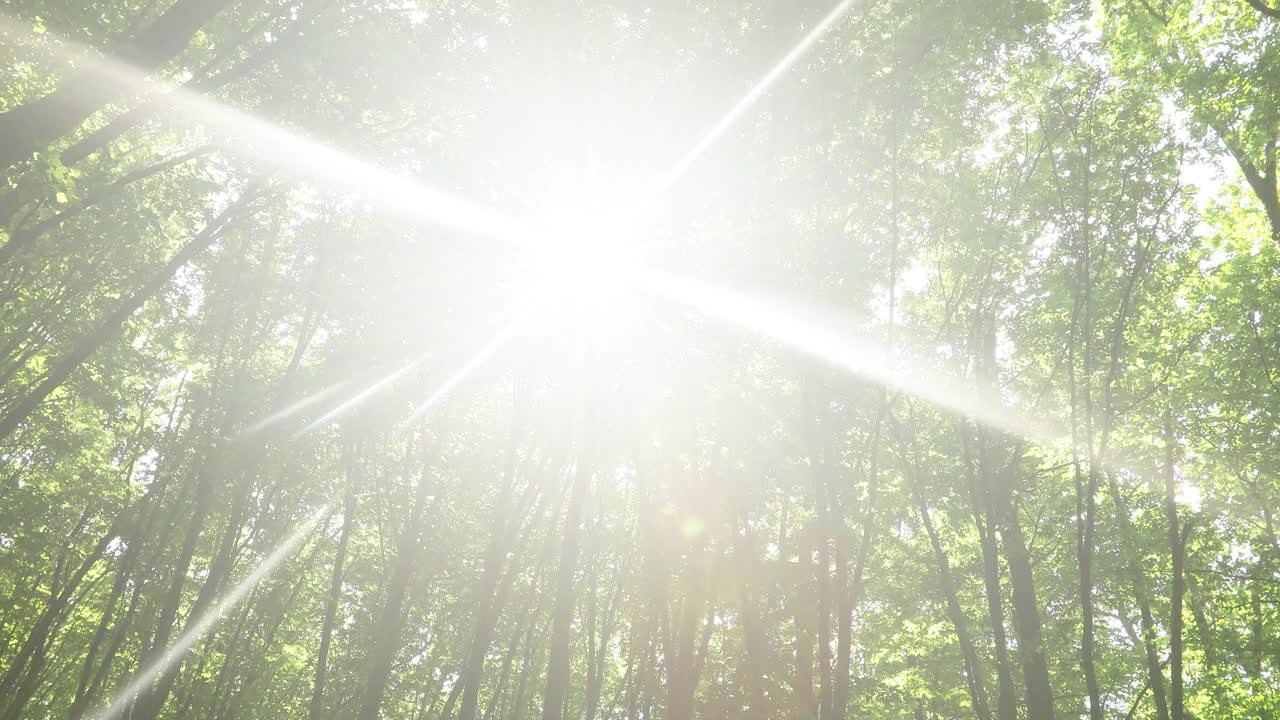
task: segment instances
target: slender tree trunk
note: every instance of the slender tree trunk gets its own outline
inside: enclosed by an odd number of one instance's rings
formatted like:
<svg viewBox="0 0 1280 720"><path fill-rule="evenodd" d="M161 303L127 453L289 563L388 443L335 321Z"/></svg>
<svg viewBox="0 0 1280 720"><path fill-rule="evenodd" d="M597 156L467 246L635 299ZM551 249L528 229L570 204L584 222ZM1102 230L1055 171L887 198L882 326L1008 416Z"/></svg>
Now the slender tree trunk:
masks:
<svg viewBox="0 0 1280 720"><path fill-rule="evenodd" d="M1131 550L1126 563L1134 596L1139 608L1142 631L1141 635L1145 653L1148 679L1156 709L1157 720L1169 720L1169 712L1166 692L1156 639L1155 617L1152 611L1146 573L1139 563L1136 553ZM1137 542L1131 519L1129 507L1122 493L1115 475L1110 472L1106 472L1110 494L1116 509L1117 521L1124 544L1130 548L1137 548Z"/></svg>
<svg viewBox="0 0 1280 720"><path fill-rule="evenodd" d="M964 449L973 519L979 537L983 568L983 576L989 623L992 631L993 645L997 675L997 720L1017 720L1018 699L1011 670L1004 614L1004 603L1000 580L999 549L996 542L994 513L989 486L979 483L970 442L971 438L966 428ZM985 463L986 454L985 449L979 453Z"/></svg>
<svg viewBox="0 0 1280 720"><path fill-rule="evenodd" d="M568 689L571 657L570 644L575 601L574 583L579 552L582 517L591 472L589 468L579 465L574 468L574 477L570 500L566 516L564 535L557 578L556 596L551 633L551 644L542 714L543 720L562 720Z"/></svg>
<svg viewBox="0 0 1280 720"><path fill-rule="evenodd" d="M1017 446L1005 468L997 467L992 448L988 447L988 433L982 431L979 438L979 459L983 485L989 492L992 512L999 532L1010 579L1015 633L1025 682L1027 702L1027 720L1052 720L1054 716L1053 694L1043 643L1043 633L1030 556L1020 525L1014 494L1017 461L1022 449ZM978 377L990 397L998 398L996 348L996 332L990 327L982 330Z"/></svg>
<svg viewBox="0 0 1280 720"><path fill-rule="evenodd" d="M811 547L804 537L797 542L798 556L795 585L798 594L793 613L795 648L795 668L792 706L798 720L811 720L815 715L817 700L814 694L813 671L814 634L811 620L812 610L809 588L813 587L813 574L811 564Z"/></svg>
<svg viewBox="0 0 1280 720"><path fill-rule="evenodd" d="M239 538L244 527L248 502L252 495L252 484L256 475L252 470L265 448L245 448L236 453L240 480L233 489L232 506L216 551L209 565L206 577L188 611L179 638L204 619L205 613L213 604L233 570ZM153 688L142 694L130 720L156 720L170 695L180 674L183 663L179 660L159 675ZM212 508L210 500L205 500L199 525L193 524L194 535L192 539L198 538L201 526ZM163 653L166 649L162 644L157 650Z"/></svg>
<svg viewBox="0 0 1280 720"><path fill-rule="evenodd" d="M735 531L736 545L734 553L738 562L737 573L737 587L742 623L744 657L743 666L743 682L747 699L747 708L743 716L749 720L765 720L768 716L765 684L765 669L768 652L768 642L755 599L755 585L760 579L756 554L755 536L747 520Z"/></svg>
<svg viewBox="0 0 1280 720"><path fill-rule="evenodd" d="M171 473L160 473L167 453L157 459L155 479L143 499L143 506L146 511L142 522L137 524L128 539L128 544L117 568L111 593L102 613L84 661L81 677L75 697L68 711L68 717L72 720L78 720L88 708L100 682L100 678L95 680L95 661L98 649L109 631L115 607L126 591L128 583L146 541L153 540L153 529L160 514L161 503L171 478ZM172 441L182 395L185 381L176 394L169 412L169 422L165 432L165 446L172 450ZM114 650L100 664L108 666ZM138 594L135 589L130 609L136 604ZM128 616L116 623L122 630Z"/></svg>
<svg viewBox="0 0 1280 720"><path fill-rule="evenodd" d="M520 409L513 406L511 425L504 461L504 470L483 570L475 595L477 609L472 641L460 679L464 686L458 720L474 720L477 711L478 695L483 676L484 662L489 650L501 608L495 593L502 572L502 568L516 534L511 527L512 499L514 488L521 427ZM529 492L533 491L537 484L529 482ZM512 404L519 404L518 395Z"/></svg>
<svg viewBox="0 0 1280 720"><path fill-rule="evenodd" d="M1081 663L1086 685L1091 720L1103 720L1103 710L1095 663L1095 624L1093 594L1092 564L1096 523L1096 502L1098 471L1092 464L1086 473L1076 465L1074 472L1076 483L1078 523L1079 593L1082 611ZM1087 481L1082 481L1082 477L1087 477Z"/></svg>
<svg viewBox="0 0 1280 720"><path fill-rule="evenodd" d="M706 637L704 636L701 651L698 642L699 621L707 604L708 562L707 538L703 535L694 540L692 547L689 551L684 580L684 595L680 608L678 626L673 638L673 650L667 657L668 694L665 717L669 720L692 720L695 713L695 697L705 650ZM703 630L709 633L709 626Z"/></svg>
<svg viewBox="0 0 1280 720"><path fill-rule="evenodd" d="M816 519L817 567L816 578L817 612L817 666L819 675L818 716L823 720L831 720L833 705L831 642L831 537L834 524L828 494L828 461L821 449L824 444L818 436L825 434L825 429L819 419L819 404L814 397L812 387L807 387L802 411L805 415L805 421L814 508Z"/></svg>
<svg viewBox="0 0 1280 720"><path fill-rule="evenodd" d="M317 654L309 712L309 720L321 720L325 715L323 708L323 698L328 666L328 656L331 644L337 608L342 592L342 582L352 523L356 507L355 487L361 475L353 443L349 441L342 446L346 469L346 486L344 494L343 521L334 558L329 588L325 603L319 647Z"/></svg>
<svg viewBox="0 0 1280 720"><path fill-rule="evenodd" d="M50 637L57 627L57 622L67 608L71 597L91 568L95 565L110 541L116 537L116 525L103 536L60 590L51 600L39 617L28 637L0 683L0 695L9 695L9 700L3 717L7 720L17 720L37 688L47 652Z"/></svg>
<svg viewBox="0 0 1280 720"><path fill-rule="evenodd" d="M1170 720L1183 720L1183 598L1185 590L1184 571L1185 545L1179 523L1176 498L1175 440L1171 407L1167 407L1165 414L1165 460L1164 464L1165 504L1168 526L1168 539L1172 563L1169 653L1170 675Z"/></svg>
<svg viewBox="0 0 1280 720"><path fill-rule="evenodd" d="M1187 586L1187 596L1189 608L1196 626L1198 643L1204 653L1205 676L1212 676L1218 671L1218 661L1216 635L1213 627L1208 618L1203 597L1197 584L1192 580Z"/></svg>
<svg viewBox="0 0 1280 720"><path fill-rule="evenodd" d="M385 602L373 631L373 643L364 695L357 720L378 720L381 707L395 657L400 646L400 638L403 622L403 609L410 579L420 554L429 492L433 485L430 468L436 460L434 447L429 445L424 453L422 471L415 491L410 514L398 539L395 562Z"/></svg>
<svg viewBox="0 0 1280 720"><path fill-rule="evenodd" d="M837 542L837 564L846 568L848 579L842 595L842 603L840 608L838 650L833 697L833 716L838 720L846 718L851 686L852 622L854 613L863 596L863 579L875 537L876 521L875 511L879 488L881 428L888 408L888 395L882 394L880 406L873 427L867 478L867 496L863 512L857 553L851 572L847 568L847 557L841 547L847 547L851 543L841 527L842 538Z"/></svg>
<svg viewBox="0 0 1280 720"><path fill-rule="evenodd" d="M921 469L918 450L913 436L911 440L914 467L908 467L906 475L910 484L917 512L926 531L937 568L947 607L947 612L957 636L964 664L966 682L974 712L979 720L992 720L986 697L985 682L975 646L969 633L964 611L961 605L947 555L930 514L922 487Z"/></svg>

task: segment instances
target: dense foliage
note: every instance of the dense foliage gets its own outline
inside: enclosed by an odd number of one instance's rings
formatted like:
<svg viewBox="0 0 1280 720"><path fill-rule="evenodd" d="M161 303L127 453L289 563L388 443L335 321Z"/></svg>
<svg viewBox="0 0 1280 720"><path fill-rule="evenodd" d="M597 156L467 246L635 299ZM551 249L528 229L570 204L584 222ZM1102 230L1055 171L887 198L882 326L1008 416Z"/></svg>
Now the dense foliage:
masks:
<svg viewBox="0 0 1280 720"><path fill-rule="evenodd" d="M1146 719L1274 718L1280 711L1280 220L1280 6L1273 0L875 0L855 2L702 148L698 139L832 9L819 2L379 0L5 0L0 18L0 658L0 718L391 718L401 720L788 718ZM650 287L634 279L639 266L669 280Z"/></svg>

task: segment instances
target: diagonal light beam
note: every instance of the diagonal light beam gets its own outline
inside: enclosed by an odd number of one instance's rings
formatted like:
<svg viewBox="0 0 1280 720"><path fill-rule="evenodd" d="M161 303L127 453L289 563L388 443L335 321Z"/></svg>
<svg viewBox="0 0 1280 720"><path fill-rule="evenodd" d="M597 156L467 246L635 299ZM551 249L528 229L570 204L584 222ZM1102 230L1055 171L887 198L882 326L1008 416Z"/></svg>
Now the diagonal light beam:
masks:
<svg viewBox="0 0 1280 720"><path fill-rule="evenodd" d="M222 147L234 144L236 154L255 160L260 160L303 181L311 181L332 191L360 194L379 207L428 224L447 226L468 233L514 243L522 242L526 234L520 225L493 210L427 186L410 177L393 172L324 143L318 142L226 105L207 96L172 84L149 79L145 73L113 58L101 56L69 38L45 36L46 44L61 61L94 69L104 82L120 84L140 96L163 94L166 100L160 113L185 124L207 127L232 137ZM0 31L21 36L29 35L31 28L0 11Z"/></svg>
<svg viewBox="0 0 1280 720"><path fill-rule="evenodd" d="M416 407L410 416L401 423L401 428L406 427L422 417L476 370L483 365L522 331L527 323L528 313L526 312L501 328L496 334L456 371L446 379L435 391Z"/></svg>
<svg viewBox="0 0 1280 720"><path fill-rule="evenodd" d="M643 209L677 183L699 158L727 132L786 73L856 4L859 0L843 0L836 5L785 55L768 71L713 125L708 129L694 146L653 183L637 204L638 209Z"/></svg>
<svg viewBox="0 0 1280 720"><path fill-rule="evenodd" d="M272 574L282 562L293 553L335 502L331 499L305 521L297 526L284 541L174 642L161 657L139 673L118 695L117 699L95 716L95 720L114 720L122 715L137 697L167 672L177 667L187 653L261 581ZM422 416L515 337L523 329L531 310L526 310L505 326L473 356L441 384L414 412L404 426ZM423 354L366 387L295 434L294 439L306 434L334 419L420 365L428 356ZM257 424L264 426L278 420L277 416L290 414L298 409L295 404ZM300 402L308 404L318 401L314 395ZM331 388L316 394L322 396L330 394L337 388Z"/></svg>
<svg viewBox="0 0 1280 720"><path fill-rule="evenodd" d="M277 410L246 427L243 431L243 435L251 435L284 421L317 404L335 394L347 385L349 381L340 381L309 394Z"/></svg>
<svg viewBox="0 0 1280 720"><path fill-rule="evenodd" d="M944 409L972 418L985 425L1016 436L1051 445L1063 436L1061 429L1003 404L998 397L974 384L945 375L904 355L875 338L852 334L832 321L821 319L814 308L787 305L781 302L654 271L647 271L642 288L666 300L692 309L706 316L761 336L837 368L913 395Z"/></svg>
<svg viewBox="0 0 1280 720"><path fill-rule="evenodd" d="M345 414L373 395L392 384L419 366L430 357L430 353L422 353L391 372L383 376L366 386L358 392L324 413L310 423L294 433L289 439L296 440L324 426L339 417Z"/></svg>
<svg viewBox="0 0 1280 720"><path fill-rule="evenodd" d="M116 699L94 716L95 720L114 720L122 715L139 695L144 692L164 674L178 665L187 652L202 638L226 615L247 596L256 585L275 571L282 562L298 548L316 525L328 512L331 503L327 503L297 526L282 543L192 625L158 658L152 664L140 671L128 685L118 693Z"/></svg>

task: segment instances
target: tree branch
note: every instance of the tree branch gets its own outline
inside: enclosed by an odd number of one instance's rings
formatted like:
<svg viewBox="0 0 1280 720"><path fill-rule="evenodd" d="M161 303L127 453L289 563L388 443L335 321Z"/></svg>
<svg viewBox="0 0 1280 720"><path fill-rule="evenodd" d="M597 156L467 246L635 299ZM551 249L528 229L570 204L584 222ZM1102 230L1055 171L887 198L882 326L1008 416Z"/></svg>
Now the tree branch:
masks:
<svg viewBox="0 0 1280 720"><path fill-rule="evenodd" d="M1260 0L1246 0L1252 7L1265 16L1276 20L1280 20L1280 9L1270 7Z"/></svg>

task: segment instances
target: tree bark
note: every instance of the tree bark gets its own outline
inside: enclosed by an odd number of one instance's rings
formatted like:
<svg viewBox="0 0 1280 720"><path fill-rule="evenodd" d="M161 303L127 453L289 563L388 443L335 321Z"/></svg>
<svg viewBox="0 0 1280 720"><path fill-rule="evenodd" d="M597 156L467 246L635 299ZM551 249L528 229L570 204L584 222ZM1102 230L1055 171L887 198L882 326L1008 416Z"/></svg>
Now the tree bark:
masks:
<svg viewBox="0 0 1280 720"><path fill-rule="evenodd" d="M995 535L995 523L990 486L979 482L972 444L973 437L966 426L962 434L964 455L970 498L970 509L979 538L988 618L992 633L997 677L997 720L1016 720L1018 700L1010 666L1007 636L1004 618L1004 603L1000 580L999 553ZM978 452L981 463L986 464L985 447Z"/></svg>
<svg viewBox="0 0 1280 720"><path fill-rule="evenodd" d="M396 654L400 646L400 635L403 623L403 609L410 580L419 557L427 509L426 504L430 488L434 485L431 478L431 468L436 459L434 443L428 443L422 459L423 467L414 495L410 514L398 539L393 573L388 585L387 597L373 632L373 643L365 689L358 720L378 720L381 707Z"/></svg>
<svg viewBox="0 0 1280 720"><path fill-rule="evenodd" d="M1044 652L1042 628L1030 558L1017 516L1012 487L1012 469L1006 469L995 479L997 516L1012 588L1014 623L1026 686L1028 720L1052 720L1054 713L1052 689Z"/></svg>
<svg viewBox="0 0 1280 720"><path fill-rule="evenodd" d="M1172 563L1172 577L1170 589L1170 636L1169 640L1170 688L1170 720L1183 720L1183 598L1185 590L1184 566L1185 542L1179 524L1176 497L1175 440L1171 407L1167 407L1165 414L1165 456L1164 460L1165 504L1168 526L1168 540Z"/></svg>
<svg viewBox="0 0 1280 720"><path fill-rule="evenodd" d="M986 697L985 682L975 646L957 593L955 580L952 574L949 561L936 528L930 515L922 486L921 469L918 449L913 435L910 440L913 460L905 470L917 511L928 536L946 603L948 616L953 625L961 651L964 667L966 683L974 713L979 720L992 720Z"/></svg>
<svg viewBox="0 0 1280 720"><path fill-rule="evenodd" d="M575 605L575 577L580 546L580 529L591 470L579 464L574 470L574 478L569 505L567 509L563 543L561 549L551 633L551 644L542 713L543 720L562 720L567 696L571 658L570 653L571 629Z"/></svg>
<svg viewBox="0 0 1280 720"><path fill-rule="evenodd" d="M479 689L483 675L484 662L489 650L501 607L496 592L504 562L516 534L511 526L512 504L521 429L521 421L518 395L513 401L512 421L504 461L503 477L498 495L491 534L485 557L485 563L479 583L476 588L475 599L477 609L472 641L460 679L464 686L458 720L474 720L477 710ZM528 489L530 493L536 488L536 484L530 481Z"/></svg>
<svg viewBox="0 0 1280 720"><path fill-rule="evenodd" d="M1110 494L1116 509L1117 520L1124 543L1130 550L1127 564L1134 596L1139 608L1142 631L1141 635L1145 653L1148 679L1156 709L1157 720L1169 720L1169 711L1162 669L1156 644L1156 631L1154 614L1151 607L1146 574L1134 550L1137 546L1128 504L1122 493L1114 473L1106 472Z"/></svg>
<svg viewBox="0 0 1280 720"><path fill-rule="evenodd" d="M328 593L325 602L320 642L317 654L309 712L309 720L321 720L325 715L323 708L323 698L328 666L328 657L338 605L342 592L342 582L352 523L356 507L355 487L360 477L359 460L352 442L348 441L342 445L346 468L346 486L344 494L343 521L334 558Z"/></svg>

